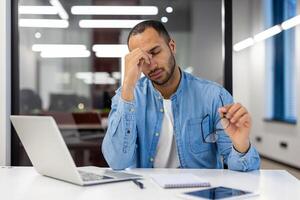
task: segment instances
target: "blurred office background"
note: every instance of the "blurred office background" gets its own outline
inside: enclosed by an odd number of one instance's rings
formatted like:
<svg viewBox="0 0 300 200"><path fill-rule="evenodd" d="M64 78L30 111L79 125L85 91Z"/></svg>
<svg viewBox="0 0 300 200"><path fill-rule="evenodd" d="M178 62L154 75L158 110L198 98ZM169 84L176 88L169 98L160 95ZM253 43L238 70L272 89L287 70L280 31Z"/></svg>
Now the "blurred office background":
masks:
<svg viewBox="0 0 300 200"><path fill-rule="evenodd" d="M111 98L122 81L123 57L127 52L126 41L130 28L141 20L153 19L162 21L177 44L177 63L184 70L197 76L224 84L225 80L224 58L225 54L224 27L229 26L224 21L224 4L224 0L89 0L85 1L73 0L14 0L14 11L18 19L18 27L13 31L12 40L18 45L13 46L12 85L13 100L12 108L13 114L38 115L50 115L54 117L70 150L75 161L78 166L88 165L107 166L99 148L107 127L107 119L110 108ZM299 146L300 128L297 119L300 114L298 103L299 95L297 88L300 84L297 74L300 62L298 57L299 49L299 26L280 31L275 35L266 39L258 40L253 36L299 14L299 0L230 0L232 7L232 41L233 46L232 57L232 90L235 100L244 104L252 114L253 124L251 140L264 158L262 167L288 169L297 176L300 167ZM31 164L18 138L13 133L12 140L12 165L27 165ZM249 47L242 49L234 45L248 38ZM115 11L103 6L120 6L119 10ZM121 6L135 6L125 8Z"/></svg>
<svg viewBox="0 0 300 200"><path fill-rule="evenodd" d="M19 56L18 97L18 113L29 115L50 115L54 117L71 152L77 165L88 165L107 166L100 151L101 140L104 136L107 125L107 117L110 109L111 99L116 89L120 86L122 78L123 57L128 51L126 44L127 36L132 26L141 20L152 19L162 21L170 32L177 44L177 62L182 69L194 74L222 83L224 74L222 56L222 1L218 0L212 1L187 1L121 0L96 0L82 1L52 0L48 1L32 0L18 0L18 35L19 39L18 52ZM30 164L22 145L17 139L14 143L14 163L19 165ZM116 12L110 7L100 7L103 6L120 6ZM116 20L106 24L104 20ZM124 25L118 25L121 21Z"/></svg>

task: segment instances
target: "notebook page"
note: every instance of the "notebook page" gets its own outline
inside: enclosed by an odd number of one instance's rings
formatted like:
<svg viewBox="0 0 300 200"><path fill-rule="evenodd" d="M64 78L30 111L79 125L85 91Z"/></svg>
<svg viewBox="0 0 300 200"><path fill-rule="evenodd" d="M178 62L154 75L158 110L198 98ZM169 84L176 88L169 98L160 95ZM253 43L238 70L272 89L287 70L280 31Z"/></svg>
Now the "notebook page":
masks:
<svg viewBox="0 0 300 200"><path fill-rule="evenodd" d="M198 177L192 174L188 174L182 173L184 174L153 174L149 176L153 179L154 183L155 182L160 186L163 188L179 188L198 187L209 187L210 185L210 183L209 182Z"/></svg>

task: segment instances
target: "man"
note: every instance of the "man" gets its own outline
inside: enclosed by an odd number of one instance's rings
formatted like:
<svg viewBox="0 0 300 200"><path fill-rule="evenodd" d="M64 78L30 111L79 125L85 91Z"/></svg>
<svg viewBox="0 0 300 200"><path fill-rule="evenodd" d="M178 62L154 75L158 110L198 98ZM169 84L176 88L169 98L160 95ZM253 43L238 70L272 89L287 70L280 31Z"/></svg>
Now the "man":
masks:
<svg viewBox="0 0 300 200"><path fill-rule="evenodd" d="M254 147L250 145L249 136L251 125L251 118L245 107L238 103L234 103L230 94L221 86L215 83L195 77L190 74L183 72L175 62L176 45L160 22L150 20L142 22L134 27L129 34L127 43L130 53L125 56L125 74L122 87L118 90L112 100L108 129L102 145L103 154L110 167L114 169L121 169L132 167L150 168L150 167L173 168L222 168L226 165L229 169L243 171L259 169L260 159L258 154ZM229 126L223 131L214 132L217 121L223 116L230 122ZM145 77L140 79L142 71Z"/></svg>

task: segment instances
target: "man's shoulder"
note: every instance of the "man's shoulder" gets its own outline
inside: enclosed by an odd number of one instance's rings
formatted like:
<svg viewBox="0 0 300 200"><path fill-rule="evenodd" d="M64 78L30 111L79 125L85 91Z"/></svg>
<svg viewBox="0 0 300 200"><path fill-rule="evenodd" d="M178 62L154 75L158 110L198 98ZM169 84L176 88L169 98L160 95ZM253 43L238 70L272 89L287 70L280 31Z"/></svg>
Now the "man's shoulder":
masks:
<svg viewBox="0 0 300 200"><path fill-rule="evenodd" d="M209 80L201 78L186 72L184 72L185 78L186 76L187 83L189 86L190 88L191 86L194 87L198 88L209 89L219 91L223 89L224 89L222 85L216 82Z"/></svg>

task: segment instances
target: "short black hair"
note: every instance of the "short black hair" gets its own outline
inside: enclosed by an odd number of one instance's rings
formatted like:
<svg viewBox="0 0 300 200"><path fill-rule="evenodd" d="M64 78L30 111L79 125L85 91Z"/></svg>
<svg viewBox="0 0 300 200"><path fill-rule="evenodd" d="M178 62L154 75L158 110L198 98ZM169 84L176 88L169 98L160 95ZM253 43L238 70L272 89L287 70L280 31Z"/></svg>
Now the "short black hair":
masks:
<svg viewBox="0 0 300 200"><path fill-rule="evenodd" d="M127 40L127 44L129 44L129 41L132 36L142 33L148 28L152 28L156 30L159 34L159 35L163 37L167 44L168 43L169 43L171 39L169 34L165 27L164 26L160 21L152 20L147 20L139 23L132 28L128 36Z"/></svg>

